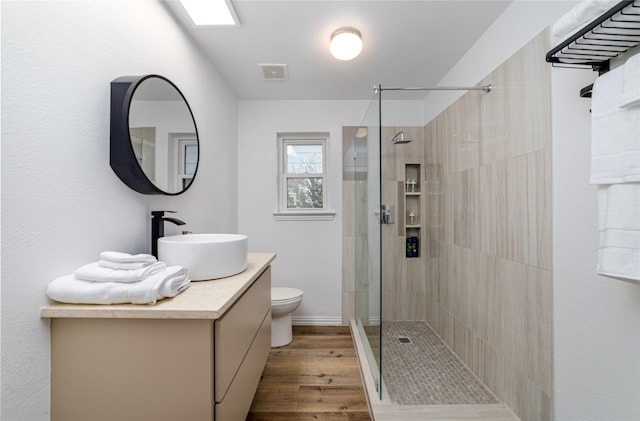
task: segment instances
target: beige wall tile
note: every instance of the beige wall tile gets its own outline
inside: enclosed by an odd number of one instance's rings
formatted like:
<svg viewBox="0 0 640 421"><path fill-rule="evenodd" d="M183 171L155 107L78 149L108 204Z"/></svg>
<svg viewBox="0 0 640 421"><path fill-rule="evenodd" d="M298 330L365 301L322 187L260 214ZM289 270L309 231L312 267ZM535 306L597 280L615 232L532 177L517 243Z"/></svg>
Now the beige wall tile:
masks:
<svg viewBox="0 0 640 421"><path fill-rule="evenodd" d="M440 218L444 227L444 236L440 239L448 243L454 244L454 224L455 220L454 207L455 194L454 196L455 180L453 176L448 175L442 178L442 187L443 191L442 200L442 210Z"/></svg>
<svg viewBox="0 0 640 421"><path fill-rule="evenodd" d="M369 318L371 317L375 317L377 316L370 311L370 299L368 286L363 286L356 291L353 295L355 301L354 306L355 315L359 315L364 322L366 324L370 323Z"/></svg>
<svg viewBox="0 0 640 421"><path fill-rule="evenodd" d="M424 128L428 138L436 136L425 149L432 174L442 174L427 191L442 193L425 207L435 214L428 220L427 241L443 256L427 260L427 265L436 265L427 277L436 277L438 310L428 316L437 320L437 332L493 391L524 419L548 419L551 409L552 368L551 363L551 227L549 70L538 58L545 45L546 36L541 36L484 79L498 88L488 94L475 92L466 94ZM479 142L460 142L476 137Z"/></svg>
<svg viewBox="0 0 640 421"><path fill-rule="evenodd" d="M354 262L353 266L350 266L349 270L353 270L355 283L354 291L357 291L360 287L368 285L370 273L368 261L370 258L368 242L368 238L363 236L358 236L353 238L355 262Z"/></svg>
<svg viewBox="0 0 640 421"><path fill-rule="evenodd" d="M482 95L480 98L481 130L480 157L480 163L485 165L504 160L506 155L506 150L507 140L509 136L508 129L508 121L509 111L507 101L508 90L498 88L507 86L507 80L504 67L499 67L486 77L482 85L492 84L496 88L491 91L489 95Z"/></svg>
<svg viewBox="0 0 640 421"><path fill-rule="evenodd" d="M451 112L447 114L449 118L449 131L450 137L447 141L447 153L450 172L458 172L477 167L479 163L481 138L481 129L480 98L484 93L477 91L470 91L451 107Z"/></svg>
<svg viewBox="0 0 640 421"><path fill-rule="evenodd" d="M466 327L461 321L454 317L453 320L453 344L452 348L455 353L464 361L466 361L465 356L466 353L465 346Z"/></svg>
<svg viewBox="0 0 640 421"><path fill-rule="evenodd" d="M396 163L396 149L393 144L389 141L397 131L394 127L383 127L381 130L381 136L382 136L380 145L381 161L382 162L381 169L381 173L382 181L397 181L398 170Z"/></svg>
<svg viewBox="0 0 640 421"><path fill-rule="evenodd" d="M354 227L355 231L354 235L367 237L369 229L368 227L369 209L367 204L369 195L368 192L369 187L367 180L355 180L352 185L353 191L348 191L348 195L343 195L343 200L352 203L343 204L343 212L353 212L354 218Z"/></svg>
<svg viewBox="0 0 640 421"><path fill-rule="evenodd" d="M483 359L479 360L481 367L477 373L485 385L490 388L499 399L506 403L506 390L504 368L504 360L499 353L485 343L484 344L482 355Z"/></svg>
<svg viewBox="0 0 640 421"><path fill-rule="evenodd" d="M529 334L525 336L525 364L523 372L533 380L543 392L550 396L552 392L552 381L551 377L552 369L552 279L550 271L528 266L527 271L527 278L525 295L526 310L524 316L524 329Z"/></svg>
<svg viewBox="0 0 640 421"><path fill-rule="evenodd" d="M486 343L478 336L472 333L471 334L471 340L469 354L469 360L467 363L468 367L474 372L480 380L484 375L484 356Z"/></svg>
<svg viewBox="0 0 640 421"><path fill-rule="evenodd" d="M355 236L355 230L355 185L354 181L342 181L342 199L343 203L342 212L342 230L343 236Z"/></svg>
<svg viewBox="0 0 640 421"><path fill-rule="evenodd" d="M445 307L439 305L438 326L438 334L448 346L452 348L454 339L454 320L452 315L447 311Z"/></svg>
<svg viewBox="0 0 640 421"><path fill-rule="evenodd" d="M355 319L355 292L348 292L342 291L342 325L348 325L351 320Z"/></svg>
<svg viewBox="0 0 640 421"><path fill-rule="evenodd" d="M342 246L343 257L342 270L342 292L355 292L355 247L356 249L355 241L355 237L343 237Z"/></svg>
<svg viewBox="0 0 640 421"><path fill-rule="evenodd" d="M551 149L545 149L527 155L527 190L529 207L529 252L528 261L531 265L551 270L552 260L552 252L551 248L552 240L552 230L551 215L552 211L551 202L552 193L551 188Z"/></svg>
<svg viewBox="0 0 640 421"><path fill-rule="evenodd" d="M506 252L505 248L507 235L507 224L505 223L507 215L506 198L506 170L504 161L497 161L489 165L484 165L479 168L479 199L478 203L479 223L479 248L485 253L504 257Z"/></svg>

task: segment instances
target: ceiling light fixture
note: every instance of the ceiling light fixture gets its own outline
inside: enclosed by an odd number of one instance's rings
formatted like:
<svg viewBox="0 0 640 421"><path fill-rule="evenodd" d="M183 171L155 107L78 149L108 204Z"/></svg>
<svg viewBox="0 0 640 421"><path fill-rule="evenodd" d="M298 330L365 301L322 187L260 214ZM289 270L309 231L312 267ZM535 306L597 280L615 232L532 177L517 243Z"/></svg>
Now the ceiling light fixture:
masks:
<svg viewBox="0 0 640 421"><path fill-rule="evenodd" d="M364 138L368 135L368 131L367 127L359 127L356 132L355 137L358 138Z"/></svg>
<svg viewBox="0 0 640 421"><path fill-rule="evenodd" d="M363 46L361 34L356 28L345 27L337 30L331 35L330 50L331 54L336 58L343 61L350 60L358 56L362 50Z"/></svg>
<svg viewBox="0 0 640 421"><path fill-rule="evenodd" d="M197 25L221 25L234 26L240 23L230 0L180 0L180 2L196 26Z"/></svg>

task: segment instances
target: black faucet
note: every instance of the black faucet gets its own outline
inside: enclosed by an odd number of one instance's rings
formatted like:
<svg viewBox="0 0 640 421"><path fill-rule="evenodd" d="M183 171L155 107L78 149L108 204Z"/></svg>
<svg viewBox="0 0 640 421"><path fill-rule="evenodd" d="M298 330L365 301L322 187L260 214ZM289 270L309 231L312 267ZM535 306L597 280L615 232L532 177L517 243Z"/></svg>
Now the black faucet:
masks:
<svg viewBox="0 0 640 421"><path fill-rule="evenodd" d="M151 211L152 219L152 237L151 239L152 255L157 258L157 247L158 239L164 236L164 221L168 221L173 223L177 225L183 225L186 223L176 218L168 217L164 216L165 212L170 213L177 213L174 211Z"/></svg>

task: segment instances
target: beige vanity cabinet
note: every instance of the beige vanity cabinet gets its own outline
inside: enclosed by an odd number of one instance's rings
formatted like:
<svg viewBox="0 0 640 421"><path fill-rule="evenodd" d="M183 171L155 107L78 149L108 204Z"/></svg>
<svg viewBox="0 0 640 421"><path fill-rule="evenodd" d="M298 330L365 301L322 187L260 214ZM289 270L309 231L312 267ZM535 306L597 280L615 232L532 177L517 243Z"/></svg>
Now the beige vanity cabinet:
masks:
<svg viewBox="0 0 640 421"><path fill-rule="evenodd" d="M270 309L271 269L269 265L275 254L250 254L248 269L241 274L219 280L198 282L174 299L162 301L153 306L120 305L116 306L80 306L56 304L42 308L42 318L51 318L51 420L168 421L189 421L206 420L227 421L244 420L249 409L270 349L271 313Z"/></svg>

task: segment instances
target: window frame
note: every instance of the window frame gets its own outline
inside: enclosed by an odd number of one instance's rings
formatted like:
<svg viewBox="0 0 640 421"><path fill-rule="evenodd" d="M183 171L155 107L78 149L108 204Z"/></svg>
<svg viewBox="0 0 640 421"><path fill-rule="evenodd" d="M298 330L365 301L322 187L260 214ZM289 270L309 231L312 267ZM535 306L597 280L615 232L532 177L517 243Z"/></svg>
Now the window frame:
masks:
<svg viewBox="0 0 640 421"><path fill-rule="evenodd" d="M187 174L185 171L185 167L186 151L188 147L194 147L198 148L198 142L196 138L192 138L187 136L177 138L178 157L177 155L177 177L176 181L178 188L186 189L187 186L184 185L185 180L191 180L189 184L192 182L195 175L195 170L197 167L199 156L196 157L196 167L193 174ZM195 152L199 155L199 149Z"/></svg>
<svg viewBox="0 0 640 421"><path fill-rule="evenodd" d="M278 165L277 210L273 213L276 220L332 220L336 213L331 209L329 199L329 165L328 161L329 155L329 142L330 138L328 132L315 132L311 133L278 133L277 138ZM288 208L287 197L287 192L288 180L292 179L309 178L317 178L322 178L323 200L323 208ZM320 145L322 148L322 173L303 173L289 174L287 167L288 163L287 154L287 147L290 145Z"/></svg>

